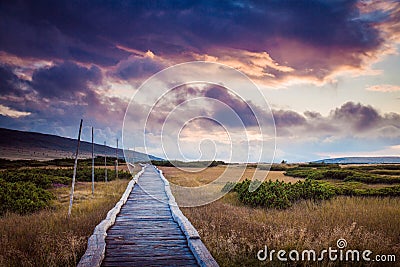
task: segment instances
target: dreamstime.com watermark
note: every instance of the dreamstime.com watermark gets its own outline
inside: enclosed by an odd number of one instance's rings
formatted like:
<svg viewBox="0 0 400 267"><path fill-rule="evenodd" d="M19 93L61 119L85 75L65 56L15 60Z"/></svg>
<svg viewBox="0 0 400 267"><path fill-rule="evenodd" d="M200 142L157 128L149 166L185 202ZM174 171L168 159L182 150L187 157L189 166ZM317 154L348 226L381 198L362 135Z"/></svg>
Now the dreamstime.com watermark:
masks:
<svg viewBox="0 0 400 267"><path fill-rule="evenodd" d="M277 260L282 262L293 261L311 261L315 262L329 260L327 261L354 262L359 262L363 261L368 262L396 262L396 255L393 254L389 255L373 255L373 252L370 250L365 250L361 251L354 249L345 249L347 246L347 241L344 239L338 239L336 244L337 248L328 247L328 249L324 249L317 253L314 249L300 251L294 250L287 251L285 250L271 250L269 251L267 245L262 249L258 251L257 256L258 260L263 261L272 261Z"/></svg>

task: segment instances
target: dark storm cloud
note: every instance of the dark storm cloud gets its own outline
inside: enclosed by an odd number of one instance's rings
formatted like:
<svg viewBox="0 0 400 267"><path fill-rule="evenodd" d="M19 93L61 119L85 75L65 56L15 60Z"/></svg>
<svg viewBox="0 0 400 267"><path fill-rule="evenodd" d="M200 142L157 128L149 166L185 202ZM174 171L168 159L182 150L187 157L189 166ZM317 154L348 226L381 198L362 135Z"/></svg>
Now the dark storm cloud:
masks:
<svg viewBox="0 0 400 267"><path fill-rule="evenodd" d="M16 92L20 89L18 87L19 79L16 75L15 75L10 67L0 65L0 91L1 95L4 95Z"/></svg>
<svg viewBox="0 0 400 267"><path fill-rule="evenodd" d="M52 67L39 69L32 74L32 86L42 97L53 98L71 98L77 93L83 93L88 92L89 84L100 85L102 77L100 70L96 67L89 67L91 68L82 67L70 62L67 62L60 65L56 65Z"/></svg>
<svg viewBox="0 0 400 267"><path fill-rule="evenodd" d="M233 94L223 87L215 85L209 85L202 87L197 87L189 85L184 85L175 88L163 96L154 106L150 117L150 121L155 122L154 125L159 128L160 125L164 124L167 119L173 118L175 124L179 127L186 123L185 119L191 119L199 116L204 117L208 117L217 121L223 125L235 128L250 127L257 127L263 123L267 123L272 126L272 116L269 110L264 110L254 104L250 101L245 101L237 95ZM170 117L172 113L174 116Z"/></svg>
<svg viewBox="0 0 400 267"><path fill-rule="evenodd" d="M286 136L290 135L295 136L307 135L308 136L330 136L335 135L339 136L344 135L366 135L371 134L371 137L379 135L389 137L400 135L400 115L396 113L391 113L381 114L373 107L369 105L364 105L360 103L348 102L331 111L328 116L323 116L317 112L308 111L304 113L305 117L295 111L281 110L273 110L274 117L278 135Z"/></svg>
<svg viewBox="0 0 400 267"><path fill-rule="evenodd" d="M95 3L70 1L10 1L0 3L0 49L22 57L32 57L48 59L55 59L76 60L82 62L96 63L102 65L113 65L129 53L115 48L114 43L106 39L107 35L101 35L101 30L96 28L97 22L102 19L99 17L94 21L89 21L96 16L90 16L91 11L96 12L90 6L96 7Z"/></svg>
<svg viewBox="0 0 400 267"><path fill-rule="evenodd" d="M257 126L258 122L255 114L251 106L251 101L245 101L237 96L229 93L227 89L220 87L213 86L206 89L204 93L204 97L218 100L233 110L234 113L240 118L240 125L230 125L233 126L241 126L242 124L247 127L248 126ZM223 108L216 108L214 111L214 118L220 121L227 122L228 124L233 123L238 123L239 121L234 118L232 116L233 113L224 106ZM232 117L230 120L229 117Z"/></svg>
<svg viewBox="0 0 400 267"><path fill-rule="evenodd" d="M278 110L274 110L273 113L274 118L276 126L277 128L302 125L306 123L306 119L301 115L293 111Z"/></svg>
<svg viewBox="0 0 400 267"><path fill-rule="evenodd" d="M127 60L123 61L118 65L117 70L112 74L115 76L124 80L128 80L133 79L148 77L156 73L164 68L165 66L159 62L148 57L135 57Z"/></svg>
<svg viewBox="0 0 400 267"><path fill-rule="evenodd" d="M333 111L331 115L333 120L346 121L351 123L353 127L357 130L363 130L372 127L376 126L377 122L383 119L382 118L375 109L371 106L364 106L359 103L347 102L339 108L337 108Z"/></svg>
<svg viewBox="0 0 400 267"><path fill-rule="evenodd" d="M5 116L1 116L0 121L2 127L30 130L53 133L57 133L55 129L62 131L71 127L75 131L75 126L82 117L87 123L103 129L107 127L121 128L122 121L127 104L125 100L114 97L108 97L95 87L101 85L102 77L100 70L96 67L83 67L70 62L60 64L42 68L35 71L32 76L32 81L23 80L15 75L11 67L4 66L0 67L0 82L2 97L0 100L0 104L15 110L29 112L29 115L15 119ZM76 134L67 130L68 136L73 136ZM20 89L20 84L24 84L24 90Z"/></svg>
<svg viewBox="0 0 400 267"><path fill-rule="evenodd" d="M280 60L288 60L279 48L282 42L293 41L331 53L340 49L342 54L348 52L360 54L374 49L380 45L382 41L378 32L373 26L376 20L383 21L386 14L382 13L375 21L371 15L365 19L360 15L355 0L340 1L209 1L142 1L19 1L1 2L0 7L0 49L16 55L43 58L54 58L96 63L102 65L114 65L127 56L128 52L116 48L116 44L144 51L151 50L157 54L166 55L177 54L187 51L206 53L217 47L240 49L256 52L263 51L272 51L272 56Z"/></svg>
<svg viewBox="0 0 400 267"><path fill-rule="evenodd" d="M311 118L318 118L322 116L319 112L311 111L305 111L304 114L306 117Z"/></svg>

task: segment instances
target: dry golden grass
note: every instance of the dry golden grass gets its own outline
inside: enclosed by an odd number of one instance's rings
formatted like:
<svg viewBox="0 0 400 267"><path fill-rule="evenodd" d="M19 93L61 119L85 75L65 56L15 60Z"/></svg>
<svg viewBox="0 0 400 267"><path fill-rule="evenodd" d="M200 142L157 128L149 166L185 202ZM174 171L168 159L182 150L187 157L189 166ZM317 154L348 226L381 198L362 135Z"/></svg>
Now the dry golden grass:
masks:
<svg viewBox="0 0 400 267"><path fill-rule="evenodd" d="M68 220L67 215L69 200L69 195L70 187L51 189L57 197L53 204L53 208L29 215L22 216L15 214L7 214L0 219L0 234L1 238L0 247L0 266L75 266L77 262L86 250L87 240L92 233L96 225L105 218L107 213L115 204L119 200L127 185L128 180L117 180L106 183L101 182L95 183L95 196L91 195L91 183L84 183L80 182L76 184L74 202L72 215Z"/></svg>
<svg viewBox="0 0 400 267"><path fill-rule="evenodd" d="M216 167L208 168L203 170L198 168L186 168L183 170L173 167L159 167L166 175L171 183L182 186L190 187L194 187L204 185L209 183L213 181L223 174L227 167L225 166L218 166ZM277 180L287 182L295 182L302 179L290 177L283 175L284 171L275 171L257 170L255 177L255 179L262 180L265 178L273 181ZM256 170L255 168L247 168L244 170L242 165L238 165L232 168L227 169L227 175L232 174L232 177L237 177L241 176L240 181L247 179L251 180ZM243 171L243 175L239 175L242 173Z"/></svg>
<svg viewBox="0 0 400 267"><path fill-rule="evenodd" d="M342 238L347 240L349 249L371 250L376 254L396 254L398 264L400 257L400 198L392 198L339 197L319 203L308 201L299 202L287 210L281 210L254 208L242 205L237 199L236 193L230 193L221 199L205 206L190 208L181 208L184 213L200 233L202 240L221 266L275 266L280 262L261 262L257 260L256 253L266 245L271 249L299 250L308 249L320 250L326 249L330 246L335 248L337 239ZM215 179L214 175L218 174L218 169L212 168L206 171L200 176L192 174L185 174L171 168L162 168L167 178L172 182L183 182L192 186L200 181L191 181L201 176L202 181ZM270 178L274 180L281 177L279 172L273 172ZM247 175L252 171L246 170ZM326 261L323 265L330 265ZM303 266L308 264L304 261Z"/></svg>

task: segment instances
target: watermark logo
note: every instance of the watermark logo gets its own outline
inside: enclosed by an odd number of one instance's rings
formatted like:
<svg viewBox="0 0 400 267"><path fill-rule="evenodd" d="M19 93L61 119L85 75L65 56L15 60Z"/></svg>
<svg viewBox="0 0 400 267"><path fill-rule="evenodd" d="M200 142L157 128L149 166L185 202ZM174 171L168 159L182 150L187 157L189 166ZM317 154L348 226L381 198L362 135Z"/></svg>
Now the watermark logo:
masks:
<svg viewBox="0 0 400 267"><path fill-rule="evenodd" d="M296 250L292 250L288 251L284 250L269 250L267 246L262 249L258 251L257 256L258 260L263 261L279 261L283 262L292 261L308 261L315 262L328 261L337 262L335 261L344 262L396 262L396 255L392 254L386 255L378 254L374 255L374 253L370 250L365 250L361 251L356 249L346 249L348 245L346 240L341 238L337 240L336 244L336 248L329 247L318 252L312 249L300 251Z"/></svg>
<svg viewBox="0 0 400 267"><path fill-rule="evenodd" d="M347 241L344 239L338 239L337 242L337 247L340 249L345 249L343 248L347 247Z"/></svg>
<svg viewBox="0 0 400 267"><path fill-rule="evenodd" d="M200 177L201 171L212 166L219 161L234 163L264 162L264 169L273 162L275 151L275 123L271 109L263 93L251 79L238 70L223 64L211 62L196 61L174 65L155 74L147 80L135 90L125 114L122 136L123 140L124 156L128 163L148 162L153 159L146 156L153 155L168 161L184 172L197 172ZM223 172L218 175L214 180L186 186L170 181L171 188L178 201L179 206L188 207L204 205L219 199L228 192L221 190L228 183L238 182L246 170L245 166L226 165ZM175 162L202 162L201 167L191 168L185 168ZM255 169L252 180L264 180L266 175L259 175L260 170ZM261 183L251 183L249 190L254 191Z"/></svg>

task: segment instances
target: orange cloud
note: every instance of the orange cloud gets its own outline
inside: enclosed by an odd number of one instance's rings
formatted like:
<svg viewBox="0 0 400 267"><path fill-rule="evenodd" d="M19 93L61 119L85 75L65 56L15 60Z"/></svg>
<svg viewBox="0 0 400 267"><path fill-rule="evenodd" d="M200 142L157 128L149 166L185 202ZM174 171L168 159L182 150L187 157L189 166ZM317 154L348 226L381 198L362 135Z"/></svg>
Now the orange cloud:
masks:
<svg viewBox="0 0 400 267"><path fill-rule="evenodd" d="M0 104L0 115L1 115L13 118L18 118L30 115L31 114L30 112L26 112L14 110L6 106Z"/></svg>
<svg viewBox="0 0 400 267"><path fill-rule="evenodd" d="M400 91L400 86L398 85L383 84L381 85L377 85L371 86L366 88L366 90L370 91L385 92L393 92Z"/></svg>

